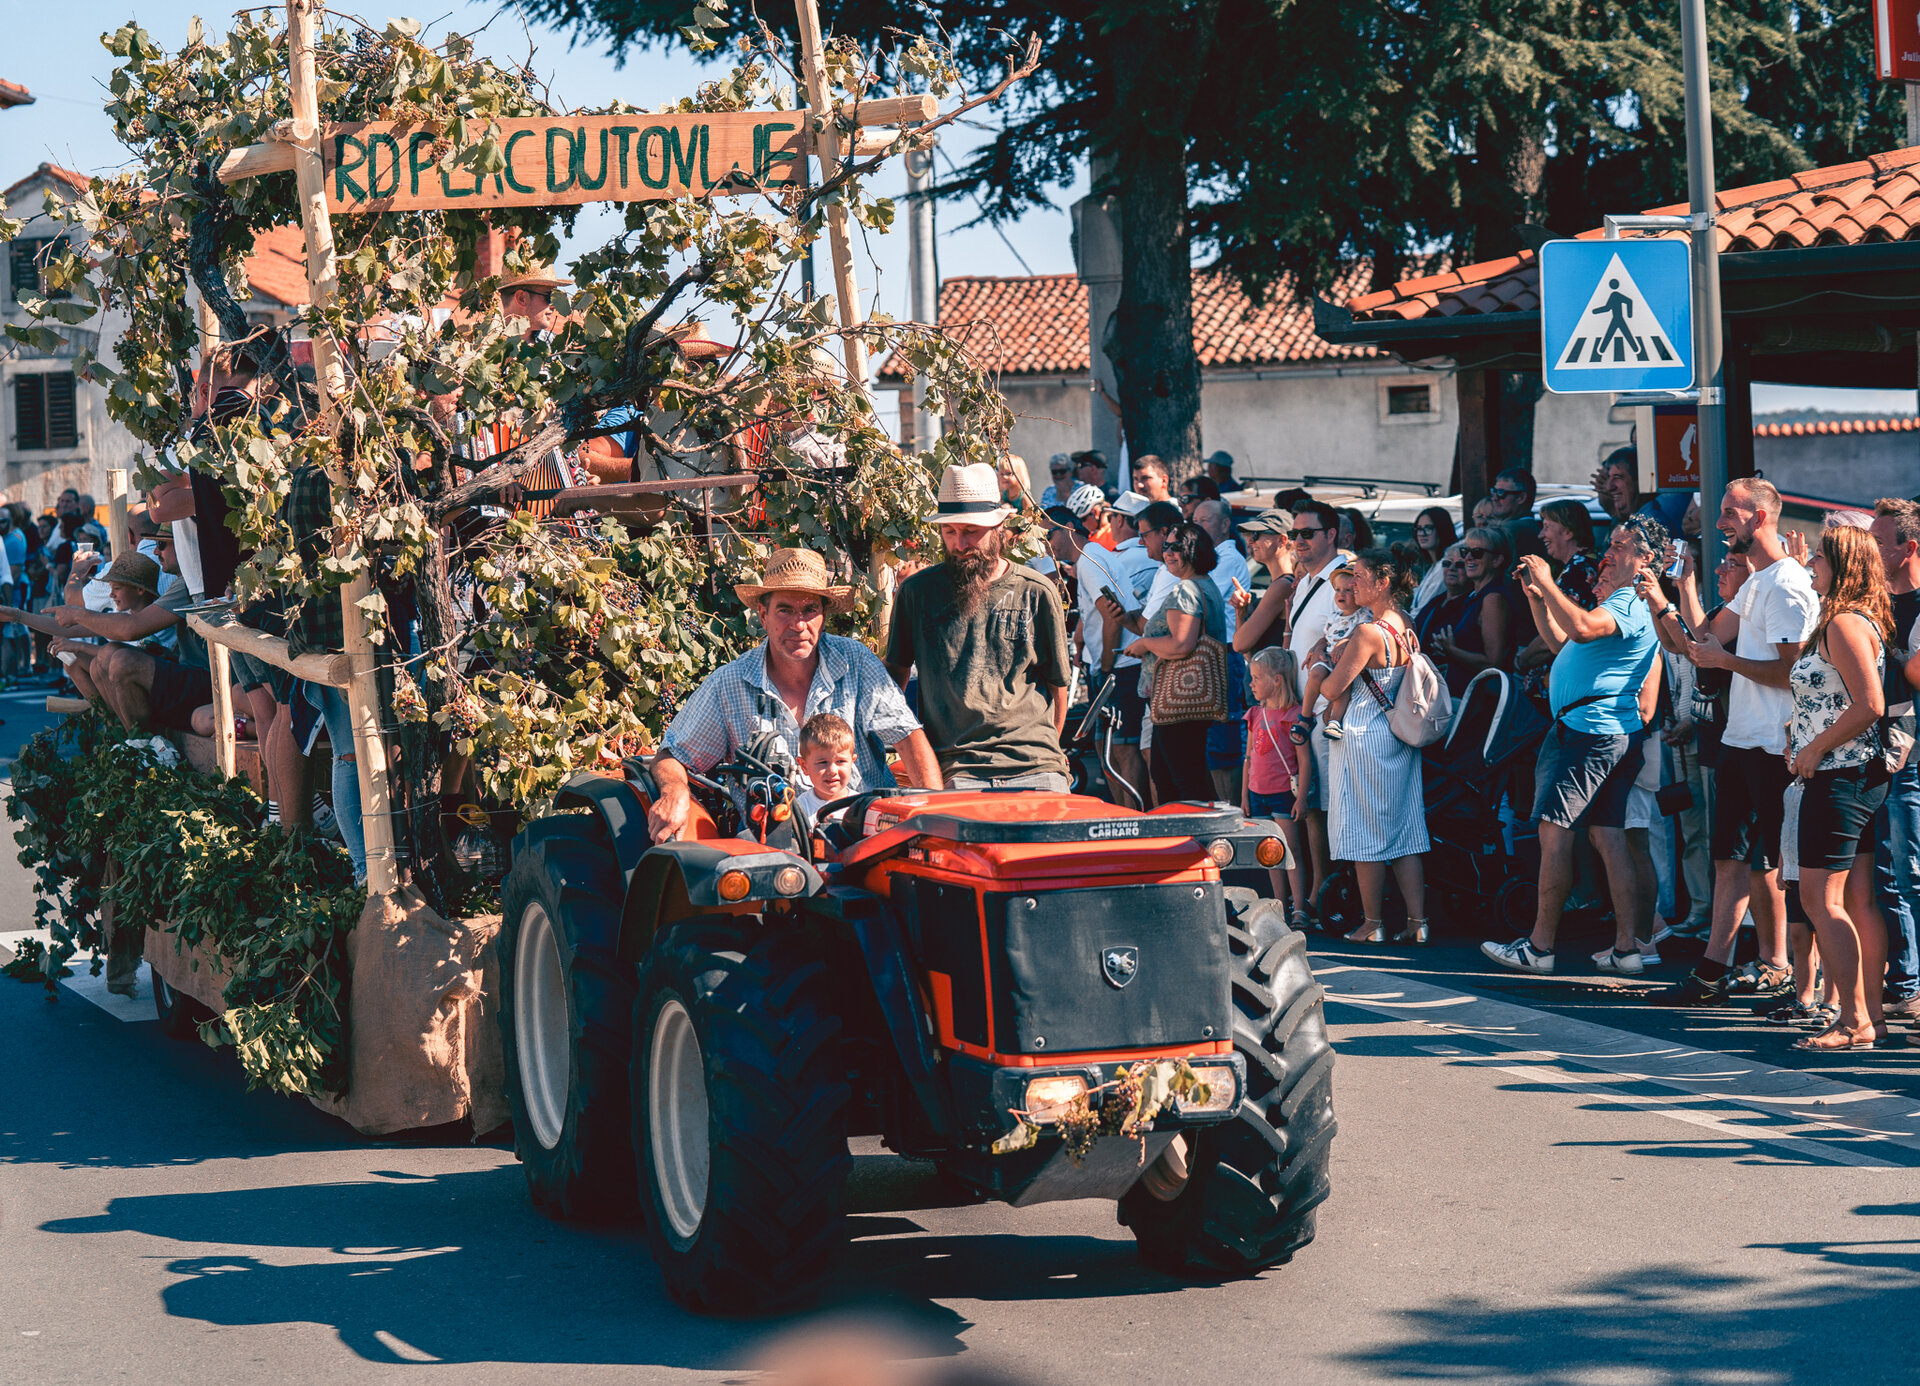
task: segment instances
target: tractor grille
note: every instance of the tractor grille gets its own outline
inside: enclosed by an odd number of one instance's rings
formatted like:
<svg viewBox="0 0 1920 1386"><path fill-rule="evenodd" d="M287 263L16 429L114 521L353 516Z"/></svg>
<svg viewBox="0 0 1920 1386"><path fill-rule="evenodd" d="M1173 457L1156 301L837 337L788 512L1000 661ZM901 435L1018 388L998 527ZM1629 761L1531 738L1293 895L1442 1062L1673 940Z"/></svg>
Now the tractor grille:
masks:
<svg viewBox="0 0 1920 1386"><path fill-rule="evenodd" d="M1121 886L1047 893L987 893L984 899L994 1050L1006 1054L1052 1054L1202 1043L1230 1038L1229 951L1222 889L1218 883Z"/></svg>

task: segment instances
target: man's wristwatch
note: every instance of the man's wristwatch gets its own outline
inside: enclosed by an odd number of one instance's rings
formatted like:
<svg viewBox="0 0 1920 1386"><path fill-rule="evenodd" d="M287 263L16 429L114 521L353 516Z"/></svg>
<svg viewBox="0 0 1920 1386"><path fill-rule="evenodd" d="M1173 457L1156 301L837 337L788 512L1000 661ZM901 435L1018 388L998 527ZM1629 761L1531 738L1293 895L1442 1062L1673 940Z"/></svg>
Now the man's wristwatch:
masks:
<svg viewBox="0 0 1920 1386"><path fill-rule="evenodd" d="M1660 610L1654 613L1654 619L1657 621L1665 619L1669 615L1677 612L1677 607L1674 603L1669 603Z"/></svg>

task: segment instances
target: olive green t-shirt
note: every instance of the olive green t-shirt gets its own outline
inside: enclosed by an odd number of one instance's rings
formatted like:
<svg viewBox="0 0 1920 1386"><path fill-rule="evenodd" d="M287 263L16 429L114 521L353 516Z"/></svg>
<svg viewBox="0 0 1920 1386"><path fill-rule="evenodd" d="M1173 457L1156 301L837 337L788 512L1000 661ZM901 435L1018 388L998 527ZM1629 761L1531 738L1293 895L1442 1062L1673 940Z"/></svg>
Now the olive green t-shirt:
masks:
<svg viewBox="0 0 1920 1386"><path fill-rule="evenodd" d="M1017 563L991 584L979 610L969 619L957 610L953 573L942 563L910 577L898 590L886 662L895 668L917 667L920 717L944 773L999 778L1043 772L1066 774L1069 768L1053 724L1053 690L1068 685L1070 656L1062 605L1050 581Z"/></svg>

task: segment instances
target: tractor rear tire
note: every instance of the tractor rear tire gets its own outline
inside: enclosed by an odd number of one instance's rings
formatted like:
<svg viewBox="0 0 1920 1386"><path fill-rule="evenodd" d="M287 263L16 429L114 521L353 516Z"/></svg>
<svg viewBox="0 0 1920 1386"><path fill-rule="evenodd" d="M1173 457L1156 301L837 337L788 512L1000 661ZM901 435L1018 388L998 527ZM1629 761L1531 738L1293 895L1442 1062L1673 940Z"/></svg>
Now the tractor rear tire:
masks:
<svg viewBox="0 0 1920 1386"><path fill-rule="evenodd" d="M1147 1187L1165 1181L1144 1179L1119 1200L1118 1219L1134 1231L1142 1259L1159 1269L1180 1276L1244 1275L1285 1263L1315 1236L1315 1209L1327 1197L1330 1144L1335 1131L1331 1094L1332 1053L1324 1019L1324 992L1307 965L1305 936L1289 929L1265 943L1272 924L1262 919L1259 939L1238 918L1230 924L1234 1045L1248 1065L1248 1087L1238 1116L1231 1122L1186 1132L1186 1176L1176 1196L1164 1202Z"/></svg>
<svg viewBox="0 0 1920 1386"><path fill-rule="evenodd" d="M632 1087L633 1136L649 1246L669 1295L694 1312L740 1316L786 1310L818 1294L845 1234L845 1188L852 1167L847 1142L850 1091L839 1043L841 1026L832 971L807 930L715 915L678 924L658 938L642 969L633 1022Z"/></svg>
<svg viewBox="0 0 1920 1386"><path fill-rule="evenodd" d="M200 1024L215 1018L215 1013L203 1003L172 987L149 965L148 972L161 1034L167 1038L184 1041L198 1038Z"/></svg>
<svg viewBox="0 0 1920 1386"><path fill-rule="evenodd" d="M607 1222L629 1219L636 1206L626 1072L634 991L633 969L617 957L623 879L603 825L596 816L560 815L531 824L503 887L503 923L498 942L501 993L499 1016L516 1155L522 1161L533 1203L543 1213L556 1219Z"/></svg>

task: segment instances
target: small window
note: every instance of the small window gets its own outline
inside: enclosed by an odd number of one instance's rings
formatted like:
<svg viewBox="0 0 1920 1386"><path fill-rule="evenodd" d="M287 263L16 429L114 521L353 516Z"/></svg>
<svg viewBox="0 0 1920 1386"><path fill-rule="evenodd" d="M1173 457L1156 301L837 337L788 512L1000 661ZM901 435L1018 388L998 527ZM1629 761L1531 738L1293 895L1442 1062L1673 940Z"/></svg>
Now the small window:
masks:
<svg viewBox="0 0 1920 1386"><path fill-rule="evenodd" d="M14 380L15 417L15 446L20 451L68 450L78 445L75 376L70 372L47 372L15 375Z"/></svg>
<svg viewBox="0 0 1920 1386"><path fill-rule="evenodd" d="M42 294L41 268L54 238L27 239L10 242L10 274L12 294L15 302ZM60 291L47 296L62 299L71 297L67 291Z"/></svg>
<svg viewBox="0 0 1920 1386"><path fill-rule="evenodd" d="M1427 384L1411 385L1391 385L1387 387L1387 411L1390 416L1421 415L1433 413L1432 387Z"/></svg>

